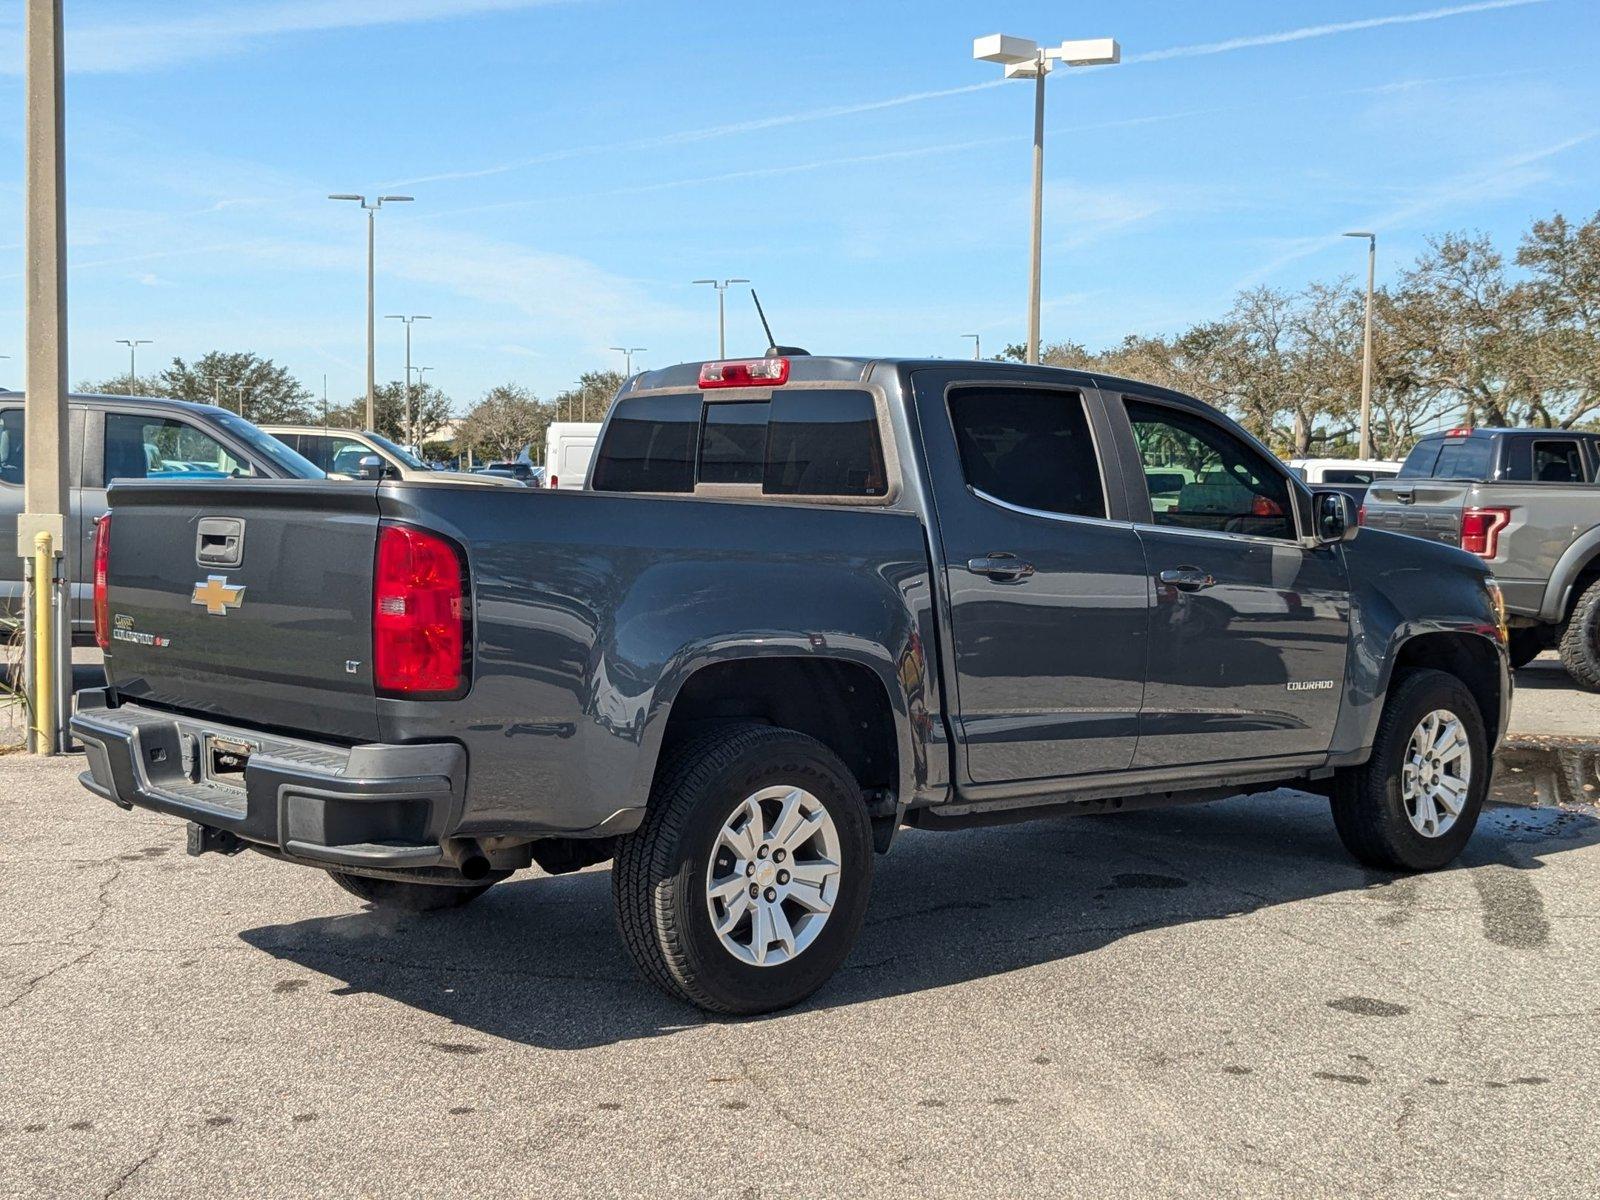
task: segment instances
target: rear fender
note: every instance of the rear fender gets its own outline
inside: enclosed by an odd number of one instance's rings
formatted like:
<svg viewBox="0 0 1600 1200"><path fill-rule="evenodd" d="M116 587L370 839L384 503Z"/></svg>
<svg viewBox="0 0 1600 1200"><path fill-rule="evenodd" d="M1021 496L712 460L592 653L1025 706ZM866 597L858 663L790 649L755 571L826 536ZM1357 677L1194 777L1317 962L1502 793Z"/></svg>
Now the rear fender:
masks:
<svg viewBox="0 0 1600 1200"><path fill-rule="evenodd" d="M1575 584L1585 571L1600 561L1600 525L1583 534L1572 543L1557 561L1545 590L1539 614L1541 621L1558 622L1565 620L1572 601Z"/></svg>

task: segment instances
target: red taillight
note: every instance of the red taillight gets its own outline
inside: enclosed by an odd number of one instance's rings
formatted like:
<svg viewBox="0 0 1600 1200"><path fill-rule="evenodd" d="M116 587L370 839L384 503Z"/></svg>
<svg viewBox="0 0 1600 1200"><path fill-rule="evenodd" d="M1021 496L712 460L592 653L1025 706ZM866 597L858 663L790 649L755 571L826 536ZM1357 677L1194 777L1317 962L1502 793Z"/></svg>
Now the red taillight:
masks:
<svg viewBox="0 0 1600 1200"><path fill-rule="evenodd" d="M375 685L380 692L409 695L460 693L466 681L467 613L463 565L454 545L442 537L406 526L381 525L377 549L373 606L373 664Z"/></svg>
<svg viewBox="0 0 1600 1200"><path fill-rule="evenodd" d="M762 358L760 359L707 362L702 365L699 377L699 387L703 389L712 388L783 385L789 377L790 361L786 358Z"/></svg>
<svg viewBox="0 0 1600 1200"><path fill-rule="evenodd" d="M93 566L93 612L95 639L101 650L109 650L110 626L108 596L108 567L109 563L111 514L107 513L100 518L95 532Z"/></svg>
<svg viewBox="0 0 1600 1200"><path fill-rule="evenodd" d="M559 487L559 478L553 475L550 476L549 485L550 488L555 488Z"/></svg>
<svg viewBox="0 0 1600 1200"><path fill-rule="evenodd" d="M1358 507L1357 514L1357 522L1358 526L1365 526L1367 523L1367 514L1365 505L1364 503Z"/></svg>
<svg viewBox="0 0 1600 1200"><path fill-rule="evenodd" d="M1497 554L1499 532L1510 523L1511 511L1505 508L1475 508L1467 508L1463 513L1461 531L1461 548L1486 559L1494 559Z"/></svg>

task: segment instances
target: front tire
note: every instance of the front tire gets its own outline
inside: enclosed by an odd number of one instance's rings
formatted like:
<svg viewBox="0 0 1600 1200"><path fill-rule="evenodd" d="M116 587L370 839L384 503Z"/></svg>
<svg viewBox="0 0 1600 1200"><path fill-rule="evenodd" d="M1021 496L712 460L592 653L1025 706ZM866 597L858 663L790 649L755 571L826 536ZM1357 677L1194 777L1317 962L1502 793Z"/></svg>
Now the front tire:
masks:
<svg viewBox="0 0 1600 1200"><path fill-rule="evenodd" d="M858 782L834 753L809 736L781 728L743 724L683 743L662 759L643 826L619 841L613 868L613 893L619 932L641 973L670 995L715 1013L754 1014L790 1007L812 994L839 968L856 940L868 902L873 864L871 828Z"/></svg>
<svg viewBox="0 0 1600 1200"><path fill-rule="evenodd" d="M1367 865L1401 871L1438 870L1459 856L1473 832L1486 794L1492 765L1484 723L1474 696L1458 678L1438 670L1421 670L1406 674L1392 686L1368 763L1340 774L1335 784L1331 809L1338 834L1352 855Z"/></svg>
<svg viewBox="0 0 1600 1200"><path fill-rule="evenodd" d="M330 869L328 875L342 889L381 910L414 913L450 910L464 906L485 893L492 884L467 886L443 884L428 884L367 876Z"/></svg>
<svg viewBox="0 0 1600 1200"><path fill-rule="evenodd" d="M1594 580L1580 595L1571 616L1562 628L1558 647L1561 660L1570 677L1581 686L1591 690L1600 690L1600 580Z"/></svg>

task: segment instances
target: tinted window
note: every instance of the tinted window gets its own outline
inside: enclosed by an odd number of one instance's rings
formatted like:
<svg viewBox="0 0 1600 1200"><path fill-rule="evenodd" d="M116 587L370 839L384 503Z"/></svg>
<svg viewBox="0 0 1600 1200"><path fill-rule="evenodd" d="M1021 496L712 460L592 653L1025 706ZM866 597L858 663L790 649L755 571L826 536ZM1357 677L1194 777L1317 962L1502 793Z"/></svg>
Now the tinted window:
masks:
<svg viewBox="0 0 1600 1200"><path fill-rule="evenodd" d="M598 490L656 492L692 492L694 485L695 457L701 411L700 397L696 394L622 399L614 406L604 444L592 472L591 486Z"/></svg>
<svg viewBox="0 0 1600 1200"><path fill-rule="evenodd" d="M1082 399L1078 393L1024 388L964 388L951 391L949 405L965 479L972 487L1006 503L1044 512L1099 518L1107 516L1102 480Z"/></svg>
<svg viewBox="0 0 1600 1200"><path fill-rule="evenodd" d="M107 413L105 418L104 479L108 483L114 479L140 478L197 479L249 476L255 473L249 462L233 454L213 438L191 425L168 418L126 413Z"/></svg>
<svg viewBox="0 0 1600 1200"><path fill-rule="evenodd" d="M769 404L764 402L705 403L699 458L698 482L706 483L760 485L763 479L768 427Z"/></svg>
<svg viewBox="0 0 1600 1200"><path fill-rule="evenodd" d="M1433 465L1432 478L1456 480L1483 480L1489 478L1492 455L1492 443L1488 437L1447 439L1440 450L1437 462Z"/></svg>
<svg viewBox="0 0 1600 1200"><path fill-rule="evenodd" d="M1543 482L1584 482L1584 471L1582 458L1578 441L1553 440L1533 442L1533 480Z"/></svg>
<svg viewBox="0 0 1600 1200"><path fill-rule="evenodd" d="M1127 406L1146 478L1150 482L1153 519L1157 525L1289 539L1296 537L1287 480L1263 455L1231 432L1190 411L1128 399ZM1170 487L1174 474L1183 480L1174 495Z"/></svg>
<svg viewBox="0 0 1600 1200"><path fill-rule="evenodd" d="M1428 478L1432 476L1443 442L1438 439L1427 439L1418 443L1408 455L1401 467L1398 477L1403 479L1416 478Z"/></svg>
<svg viewBox="0 0 1600 1200"><path fill-rule="evenodd" d="M1390 473L1347 469L1328 469L1323 472L1322 482L1334 484L1370 485L1376 478L1388 478Z"/></svg>
<svg viewBox="0 0 1600 1200"><path fill-rule="evenodd" d="M778 393L773 398L763 491L772 495L886 496L887 478L879 437L875 401L870 393L841 390Z"/></svg>
<svg viewBox="0 0 1600 1200"><path fill-rule="evenodd" d="M20 485L24 479L25 448L24 429L24 410L17 408L9 408L0 413L0 481Z"/></svg>
<svg viewBox="0 0 1600 1200"><path fill-rule="evenodd" d="M618 402L592 475L592 485L596 490L690 492L697 482L759 487L764 494L786 496L884 496L888 486L873 397L864 391L798 389L776 393L770 401L716 401L696 395L626 398Z"/></svg>

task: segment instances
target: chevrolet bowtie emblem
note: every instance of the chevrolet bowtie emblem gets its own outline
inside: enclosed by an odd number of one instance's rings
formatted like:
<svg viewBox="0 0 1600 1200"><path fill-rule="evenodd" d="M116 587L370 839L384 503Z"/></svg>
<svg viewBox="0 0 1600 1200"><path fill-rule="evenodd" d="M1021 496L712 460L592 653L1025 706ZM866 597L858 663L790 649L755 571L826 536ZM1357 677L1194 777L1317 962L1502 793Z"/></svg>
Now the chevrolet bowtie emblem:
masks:
<svg viewBox="0 0 1600 1200"><path fill-rule="evenodd" d="M192 595L192 603L204 606L209 615L225 615L228 608L242 606L246 585L230 585L225 575L211 575L195 585Z"/></svg>

